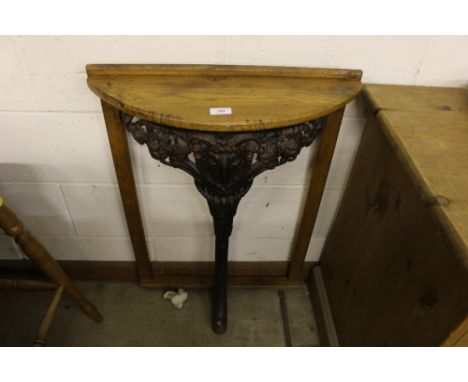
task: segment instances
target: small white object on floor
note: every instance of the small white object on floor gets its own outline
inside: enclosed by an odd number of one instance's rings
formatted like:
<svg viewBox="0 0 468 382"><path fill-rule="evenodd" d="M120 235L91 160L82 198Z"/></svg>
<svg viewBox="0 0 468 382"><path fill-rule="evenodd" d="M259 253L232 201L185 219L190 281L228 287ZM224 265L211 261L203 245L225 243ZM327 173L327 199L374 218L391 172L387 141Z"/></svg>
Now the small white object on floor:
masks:
<svg viewBox="0 0 468 382"><path fill-rule="evenodd" d="M182 308L184 303L187 299L188 297L188 293L183 290L185 289L178 289L178 292L172 291L168 291L164 293L163 298L166 299L170 300L173 305L177 308L180 309Z"/></svg>

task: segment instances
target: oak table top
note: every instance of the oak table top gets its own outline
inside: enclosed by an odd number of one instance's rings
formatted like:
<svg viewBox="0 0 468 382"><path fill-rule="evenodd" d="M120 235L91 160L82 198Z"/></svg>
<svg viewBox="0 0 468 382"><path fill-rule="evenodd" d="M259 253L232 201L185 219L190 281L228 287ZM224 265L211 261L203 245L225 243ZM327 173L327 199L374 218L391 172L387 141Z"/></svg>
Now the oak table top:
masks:
<svg viewBox="0 0 468 382"><path fill-rule="evenodd" d="M361 70L356 70L247 66L187 65L93 65L87 65L88 81L89 88L104 101L119 110L146 120L168 126L203 131L232 132L251 131L284 127L302 123L322 117L342 108L356 96L360 89ZM231 114L210 115L211 108L230 108Z"/></svg>
<svg viewBox="0 0 468 382"><path fill-rule="evenodd" d="M364 94L374 111L379 110L377 117L381 122L382 128L415 181L424 198L433 208L443 225L462 255L464 264L468 269L468 91L460 88L443 88L385 85L365 85Z"/></svg>

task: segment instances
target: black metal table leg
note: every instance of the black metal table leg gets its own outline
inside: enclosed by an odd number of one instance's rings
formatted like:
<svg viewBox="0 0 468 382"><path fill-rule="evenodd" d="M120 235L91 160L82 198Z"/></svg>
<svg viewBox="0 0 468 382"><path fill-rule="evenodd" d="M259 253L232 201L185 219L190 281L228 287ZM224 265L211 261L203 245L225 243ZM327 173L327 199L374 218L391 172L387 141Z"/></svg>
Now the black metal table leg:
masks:
<svg viewBox="0 0 468 382"><path fill-rule="evenodd" d="M240 198L235 196L221 196L213 197L211 194L206 196L212 217L215 234L215 263L213 291L212 318L212 329L217 334L223 334L227 328L227 291L229 238L231 234L233 226L233 220L236 213ZM220 176L231 177L230 169L225 163L218 168Z"/></svg>
<svg viewBox="0 0 468 382"><path fill-rule="evenodd" d="M207 200L213 220L216 239L215 272L213 294L212 326L215 333L221 334L225 332L227 327L227 280L228 246L234 218L239 202L251 187L255 177L263 172L295 159L303 147L310 145L326 123L326 117L284 128L252 132L224 133L177 129L142 120L123 113L121 117L122 123L140 144L146 144L152 157L167 165L181 169L193 176L197 189Z"/></svg>
<svg viewBox="0 0 468 382"><path fill-rule="evenodd" d="M223 334L227 328L227 272L228 254L229 236L223 236L219 237L216 237L215 270L213 292L212 325L213 331L217 334Z"/></svg>

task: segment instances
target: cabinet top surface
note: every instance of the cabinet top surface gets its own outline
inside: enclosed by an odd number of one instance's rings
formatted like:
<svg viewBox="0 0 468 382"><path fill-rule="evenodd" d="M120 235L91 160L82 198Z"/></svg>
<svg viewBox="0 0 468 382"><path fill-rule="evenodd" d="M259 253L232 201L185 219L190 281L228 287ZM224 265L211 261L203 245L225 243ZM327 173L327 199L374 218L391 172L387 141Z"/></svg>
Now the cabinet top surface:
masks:
<svg viewBox="0 0 468 382"><path fill-rule="evenodd" d="M381 110L376 114L388 138L401 155L403 162L422 189L428 204L437 208L441 211L442 222L448 229L453 231L453 237L458 241L467 257L468 239L468 91L457 88L439 88L406 86L366 85L364 91L366 97L371 100L371 107Z"/></svg>
<svg viewBox="0 0 468 382"><path fill-rule="evenodd" d="M468 110L468 91L462 88L433 87L417 86L389 85L367 84L363 87L363 94L372 110L381 109L408 111L459 111Z"/></svg>
<svg viewBox="0 0 468 382"><path fill-rule="evenodd" d="M195 65L87 65L88 85L93 92L105 102L120 110L143 119L170 126L197 130L227 132L251 131L289 126L322 117L342 108L356 96L360 89L361 70L351 70L283 67L196 65Z"/></svg>

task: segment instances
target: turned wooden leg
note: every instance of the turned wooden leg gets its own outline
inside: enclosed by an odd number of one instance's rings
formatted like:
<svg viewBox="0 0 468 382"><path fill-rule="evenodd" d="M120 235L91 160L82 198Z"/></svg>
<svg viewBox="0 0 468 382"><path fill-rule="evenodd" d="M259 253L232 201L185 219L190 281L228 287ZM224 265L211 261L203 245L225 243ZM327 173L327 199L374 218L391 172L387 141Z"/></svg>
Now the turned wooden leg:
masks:
<svg viewBox="0 0 468 382"><path fill-rule="evenodd" d="M57 284L51 282L39 280L28 280L6 279L2 278L0 281L0 289L7 289L30 290L57 290Z"/></svg>
<svg viewBox="0 0 468 382"><path fill-rule="evenodd" d="M0 227L4 230L7 235L14 237L16 242L27 256L37 264L39 268L56 282L63 287L68 294L77 302L85 313L97 322L102 322L102 317L93 304L84 297L81 293L72 283L64 271L37 239L34 238L29 232L25 230L22 223L13 212L4 205L0 205Z"/></svg>
<svg viewBox="0 0 468 382"><path fill-rule="evenodd" d="M36 338L33 342L34 346L45 346L46 341L48 336L60 302L62 297L64 288L63 286L59 286L56 291L56 292L42 321L37 333Z"/></svg>

